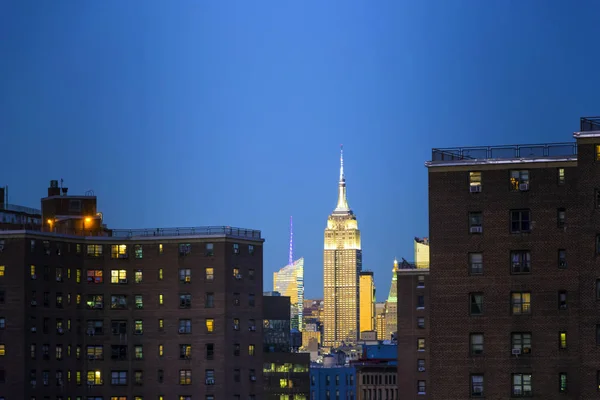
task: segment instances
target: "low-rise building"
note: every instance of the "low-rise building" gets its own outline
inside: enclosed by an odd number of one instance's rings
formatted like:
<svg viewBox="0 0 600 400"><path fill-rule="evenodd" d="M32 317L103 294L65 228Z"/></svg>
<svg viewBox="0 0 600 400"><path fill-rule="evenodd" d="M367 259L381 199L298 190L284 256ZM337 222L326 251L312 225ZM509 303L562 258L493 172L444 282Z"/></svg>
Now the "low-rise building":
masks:
<svg viewBox="0 0 600 400"><path fill-rule="evenodd" d="M356 372L356 400L362 400L385 399L389 400L398 399L397 372L397 345L393 344L388 344L381 343L377 344L368 344L363 346L363 352L360 359L351 363Z"/></svg>
<svg viewBox="0 0 600 400"><path fill-rule="evenodd" d="M356 371L354 367L345 365L340 363L339 358L333 355L328 355L323 357L323 364L312 363L310 370L310 400L317 400L336 399L345 400L356 400Z"/></svg>

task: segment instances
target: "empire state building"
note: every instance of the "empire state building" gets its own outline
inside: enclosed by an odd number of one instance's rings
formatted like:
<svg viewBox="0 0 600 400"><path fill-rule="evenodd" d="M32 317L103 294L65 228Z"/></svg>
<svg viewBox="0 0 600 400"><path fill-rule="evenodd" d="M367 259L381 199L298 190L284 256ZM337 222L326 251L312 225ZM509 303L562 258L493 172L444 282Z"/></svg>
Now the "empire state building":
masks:
<svg viewBox="0 0 600 400"><path fill-rule="evenodd" d="M333 212L328 218L324 238L324 347L337 347L343 344L355 344L359 337L360 306L359 297L359 281L362 268L362 257L360 233L356 217L347 202L343 160L343 147L340 156L340 174L338 186L338 199L337 206Z"/></svg>

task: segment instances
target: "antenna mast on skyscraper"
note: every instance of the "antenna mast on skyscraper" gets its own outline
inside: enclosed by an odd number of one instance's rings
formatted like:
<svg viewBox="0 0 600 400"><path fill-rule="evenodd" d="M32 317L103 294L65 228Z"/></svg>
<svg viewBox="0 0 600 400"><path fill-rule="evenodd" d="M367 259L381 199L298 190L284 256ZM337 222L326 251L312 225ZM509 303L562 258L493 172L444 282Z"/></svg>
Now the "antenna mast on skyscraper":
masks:
<svg viewBox="0 0 600 400"><path fill-rule="evenodd" d="M292 265L293 263L293 220L291 215L290 218L290 237L289 256L289 264L287 265Z"/></svg>

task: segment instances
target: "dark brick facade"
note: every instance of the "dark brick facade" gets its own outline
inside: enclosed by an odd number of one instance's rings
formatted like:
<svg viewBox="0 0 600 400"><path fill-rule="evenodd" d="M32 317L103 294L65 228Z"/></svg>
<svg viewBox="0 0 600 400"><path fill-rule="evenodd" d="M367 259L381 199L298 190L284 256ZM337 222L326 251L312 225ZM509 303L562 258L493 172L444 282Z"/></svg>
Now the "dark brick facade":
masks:
<svg viewBox="0 0 600 400"><path fill-rule="evenodd" d="M217 399L262 399L263 365L262 343L263 241L258 235L251 239L244 235L216 234L181 236L156 236L125 238L109 237L80 237L28 231L0 232L3 249L0 253L0 263L3 273L0 277L0 346L0 397L7 400L40 399L87 399L92 396L109 400L114 396L125 396L129 400L183 399L204 400L213 395ZM127 245L126 255L111 258L111 245ZM90 257L86 246L95 244L102 246L103 256ZM103 357L99 360L89 355L87 346L102 346ZM127 371L127 379L120 385L110 377L113 371ZM88 386L87 371L100 371L102 380ZM88 295L103 295L103 307L88 303ZM181 370L191 370L191 384L180 384ZM111 270L124 270L127 274L119 276L121 283L111 283ZM114 295L127 295L127 303L120 310L118 301L110 299ZM93 283L100 280L99 274L88 283L89 270L102 271L103 283ZM127 321L127 329L121 333L111 321ZM127 346L127 353L121 357L110 346ZM191 332L180 328L180 320L190 320ZM206 319L214 319L214 332L207 332ZM91 328L92 321L103 321L102 330ZM137 359L135 346L142 345L142 359ZM190 294L189 306L179 298L183 294ZM191 352L182 354L181 345L191 345ZM214 381L207 379L207 370L214 370ZM213 251L207 251L207 243L213 244ZM136 296L141 296L142 304L136 303ZM207 276L213 267L213 279ZM136 321L142 321L142 326L136 326ZM136 382L136 372L142 374Z"/></svg>
<svg viewBox="0 0 600 400"><path fill-rule="evenodd" d="M600 162L596 161L596 145L600 143L600 135L588 134L577 138L577 156L541 160L515 159L510 162L482 163L431 163L429 170L429 199L431 276L430 309L430 398L435 400L477 397L472 391L473 376L483 376L484 396L489 399L508 399L514 396L515 374L531 375L531 395L522 397L541 399L589 399L598 397L598 372L600 368L600 350L596 335L596 325L600 323L600 304L596 290L596 281L600 276L600 259L596 245L596 236L600 231L600 210L597 203L596 189L600 188ZM512 233L511 210L529 210L529 232ZM510 190L510 170L529 170L529 186L524 190ZM481 171L481 193L470 192L469 172ZM513 264L512 251L530 252L530 265ZM531 294L529 305L513 306L511 295L519 292ZM470 231L470 213L481 213L481 233ZM482 254L482 269L470 269L470 253ZM530 334L530 350L516 341L512 334ZM483 312L477 316L471 301L483 298ZM471 340L478 334L483 334L483 346L472 346ZM521 315L515 315L515 309L526 311ZM560 332L566 332L566 340L560 338ZM564 171L564 178L560 178L559 168ZM472 293L483 296L470 298Z"/></svg>
<svg viewBox="0 0 600 400"><path fill-rule="evenodd" d="M429 334L430 324L429 311L431 306L429 295L430 286L429 281L429 269L399 269L397 273L398 323L397 335L398 351L398 369L397 386L403 400L429 399L429 392L430 343ZM419 394L419 380L424 382L425 392ZM419 339L424 340L424 348L419 349ZM423 307L419 307L420 295L423 299Z"/></svg>

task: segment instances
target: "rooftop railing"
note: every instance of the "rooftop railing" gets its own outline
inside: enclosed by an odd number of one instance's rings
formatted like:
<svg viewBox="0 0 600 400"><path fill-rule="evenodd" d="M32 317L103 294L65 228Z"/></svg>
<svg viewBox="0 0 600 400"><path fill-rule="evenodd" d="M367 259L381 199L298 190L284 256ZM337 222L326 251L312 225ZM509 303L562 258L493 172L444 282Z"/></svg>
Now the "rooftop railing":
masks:
<svg viewBox="0 0 600 400"><path fill-rule="evenodd" d="M581 132L588 131L600 131L600 117L582 117L580 120L580 130Z"/></svg>
<svg viewBox="0 0 600 400"><path fill-rule="evenodd" d="M112 229L112 237L123 238L150 237L173 236L199 236L226 235L236 237L252 239L261 239L261 231L257 230L248 229L225 226L207 226L209 227L171 228L143 229Z"/></svg>
<svg viewBox="0 0 600 400"><path fill-rule="evenodd" d="M4 210L5 211L10 211L24 213L34 215L41 215L41 210L28 207L21 206L12 204L1 203L0 206L0 211Z"/></svg>
<svg viewBox="0 0 600 400"><path fill-rule="evenodd" d="M563 143L535 144L521 145L486 146L476 147L462 147L452 148L432 149L432 161L484 160L503 159L544 158L542 157L571 157L577 155L577 146L576 142L565 142Z"/></svg>

